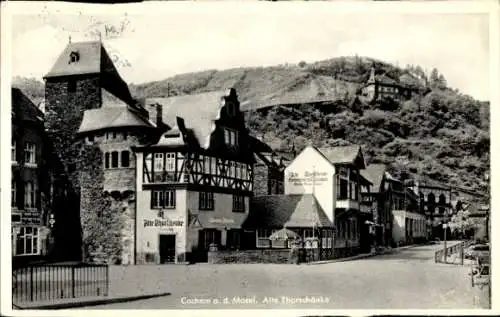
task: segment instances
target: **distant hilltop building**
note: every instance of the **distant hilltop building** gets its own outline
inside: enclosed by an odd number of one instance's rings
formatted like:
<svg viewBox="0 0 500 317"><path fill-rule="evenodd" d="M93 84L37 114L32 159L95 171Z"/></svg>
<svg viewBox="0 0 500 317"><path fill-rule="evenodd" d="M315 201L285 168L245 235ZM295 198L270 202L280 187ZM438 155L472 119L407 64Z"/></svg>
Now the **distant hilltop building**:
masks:
<svg viewBox="0 0 500 317"><path fill-rule="evenodd" d="M369 78L361 89L360 97L367 102L373 102L382 100L388 98L395 100L401 100L410 99L415 94L425 94L429 90L421 85L418 79L409 74L403 74L397 79L392 78L386 73L376 74L375 68L372 67L371 69Z"/></svg>

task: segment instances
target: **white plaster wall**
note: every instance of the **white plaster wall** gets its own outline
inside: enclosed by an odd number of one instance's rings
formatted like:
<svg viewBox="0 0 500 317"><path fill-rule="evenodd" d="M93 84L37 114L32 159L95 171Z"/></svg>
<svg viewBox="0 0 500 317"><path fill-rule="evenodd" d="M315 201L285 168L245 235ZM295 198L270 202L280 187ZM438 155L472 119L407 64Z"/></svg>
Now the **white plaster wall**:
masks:
<svg viewBox="0 0 500 317"><path fill-rule="evenodd" d="M284 190L285 194L313 194L313 183L311 175L313 170L321 175L315 176L314 187L314 195L332 223L334 222L335 201L336 195L335 196L334 179L335 169L317 150L312 147L307 147L291 162L285 170Z"/></svg>

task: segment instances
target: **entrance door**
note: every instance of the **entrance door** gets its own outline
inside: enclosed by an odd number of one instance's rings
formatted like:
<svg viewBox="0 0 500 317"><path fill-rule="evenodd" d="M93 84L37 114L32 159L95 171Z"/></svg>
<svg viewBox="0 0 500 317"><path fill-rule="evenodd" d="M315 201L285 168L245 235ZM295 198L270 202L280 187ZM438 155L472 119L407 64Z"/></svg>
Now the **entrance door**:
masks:
<svg viewBox="0 0 500 317"><path fill-rule="evenodd" d="M169 263L175 263L176 250L175 249L175 235L160 235L159 247L160 259L160 264Z"/></svg>

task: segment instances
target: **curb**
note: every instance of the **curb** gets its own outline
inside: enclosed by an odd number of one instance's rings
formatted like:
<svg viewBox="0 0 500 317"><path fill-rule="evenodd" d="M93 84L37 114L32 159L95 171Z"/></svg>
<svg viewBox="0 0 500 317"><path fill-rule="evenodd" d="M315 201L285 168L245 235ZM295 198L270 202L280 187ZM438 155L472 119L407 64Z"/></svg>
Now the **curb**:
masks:
<svg viewBox="0 0 500 317"><path fill-rule="evenodd" d="M148 299L158 297L167 296L171 295L170 291L165 293L159 293L155 294L141 295L125 297L105 298L86 300L83 298L80 299L76 298L74 299L80 301L76 302L52 303L37 305L36 304L32 305L23 306L20 304L13 304L13 308L23 310L46 309L50 309L55 310L60 309L75 308L101 305L119 303Z"/></svg>

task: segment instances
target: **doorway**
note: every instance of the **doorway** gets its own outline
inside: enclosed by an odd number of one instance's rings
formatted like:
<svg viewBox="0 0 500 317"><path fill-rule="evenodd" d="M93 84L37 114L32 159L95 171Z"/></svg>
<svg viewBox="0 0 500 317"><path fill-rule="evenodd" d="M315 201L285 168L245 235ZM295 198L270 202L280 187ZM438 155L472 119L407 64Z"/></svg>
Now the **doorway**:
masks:
<svg viewBox="0 0 500 317"><path fill-rule="evenodd" d="M175 249L175 235L165 235L161 234L159 238L159 246L160 264L169 263L175 263L176 250Z"/></svg>

